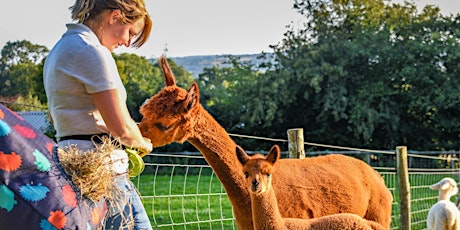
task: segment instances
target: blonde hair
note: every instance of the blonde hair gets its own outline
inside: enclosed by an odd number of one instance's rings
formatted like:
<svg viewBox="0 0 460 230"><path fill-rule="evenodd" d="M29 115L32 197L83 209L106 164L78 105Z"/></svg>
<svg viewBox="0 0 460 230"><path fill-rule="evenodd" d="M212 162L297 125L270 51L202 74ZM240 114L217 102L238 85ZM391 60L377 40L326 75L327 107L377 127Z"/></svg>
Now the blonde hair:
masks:
<svg viewBox="0 0 460 230"><path fill-rule="evenodd" d="M150 34L152 23L151 19L147 10L145 6L144 0L76 0L75 4L69 8L71 11L71 18L76 21L82 23L90 19L95 19L100 16L103 11L121 10L121 19L123 23L132 23L140 18L144 18L144 26L141 32L137 36L136 40L131 44L134 47L141 47L147 40Z"/></svg>

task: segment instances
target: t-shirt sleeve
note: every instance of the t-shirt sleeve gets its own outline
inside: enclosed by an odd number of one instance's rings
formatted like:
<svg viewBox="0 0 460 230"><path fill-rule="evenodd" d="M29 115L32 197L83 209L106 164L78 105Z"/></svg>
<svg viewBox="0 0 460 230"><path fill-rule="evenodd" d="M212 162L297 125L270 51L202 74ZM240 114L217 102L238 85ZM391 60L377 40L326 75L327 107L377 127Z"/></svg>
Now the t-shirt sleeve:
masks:
<svg viewBox="0 0 460 230"><path fill-rule="evenodd" d="M117 88L117 82L120 78L115 61L110 52L106 48L101 46L99 47L88 46L81 50L78 55L74 66L73 67L73 72L75 73L75 77L79 79L85 86L88 93L95 93L103 91Z"/></svg>

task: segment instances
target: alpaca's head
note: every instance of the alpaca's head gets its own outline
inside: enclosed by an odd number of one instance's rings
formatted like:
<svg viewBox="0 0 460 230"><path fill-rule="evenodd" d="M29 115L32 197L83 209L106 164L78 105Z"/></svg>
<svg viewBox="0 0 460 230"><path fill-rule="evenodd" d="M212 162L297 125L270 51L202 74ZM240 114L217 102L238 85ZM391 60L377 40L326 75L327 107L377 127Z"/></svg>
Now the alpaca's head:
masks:
<svg viewBox="0 0 460 230"><path fill-rule="evenodd" d="M245 176L247 184L248 191L253 194L260 194L265 192L269 190L271 186L272 179L271 175L273 174L274 170L274 165L280 157L280 148L276 145L271 148L269 153L266 157L261 154L256 154L252 156L247 155L243 149L239 146L236 147L236 151L237 157L240 162L243 166L243 172Z"/></svg>
<svg viewBox="0 0 460 230"><path fill-rule="evenodd" d="M430 186L430 189L435 190L439 190L439 192L440 196L446 199L448 199L452 196L457 194L458 192L458 186L455 180L451 178L447 177L446 177L437 183Z"/></svg>
<svg viewBox="0 0 460 230"><path fill-rule="evenodd" d="M192 132L191 125L192 113L199 103L199 90L197 84L193 83L189 90L186 90L177 86L176 85L174 76L168 63L166 57L162 56L158 61L163 72L165 83L165 87L158 93L150 98L141 106L140 111L143 117L139 125L140 130L145 137L150 138L154 147L158 147L175 142L185 142Z"/></svg>

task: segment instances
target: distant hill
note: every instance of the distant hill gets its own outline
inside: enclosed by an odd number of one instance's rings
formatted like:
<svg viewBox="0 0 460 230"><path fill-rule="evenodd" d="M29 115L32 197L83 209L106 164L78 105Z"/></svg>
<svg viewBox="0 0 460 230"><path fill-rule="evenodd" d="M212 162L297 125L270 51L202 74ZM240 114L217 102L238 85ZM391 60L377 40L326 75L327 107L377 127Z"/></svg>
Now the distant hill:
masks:
<svg viewBox="0 0 460 230"><path fill-rule="evenodd" d="M204 68L211 68L214 66L225 67L229 64L225 64L228 60L228 55L201 55L199 56L172 57L170 57L177 65L182 67L189 72L196 78L203 72ZM233 55L231 56L239 57L241 62L249 62L254 65L258 65L267 59L261 59L257 58L262 54L245 54L243 55ZM273 55L269 54L269 58L273 58Z"/></svg>

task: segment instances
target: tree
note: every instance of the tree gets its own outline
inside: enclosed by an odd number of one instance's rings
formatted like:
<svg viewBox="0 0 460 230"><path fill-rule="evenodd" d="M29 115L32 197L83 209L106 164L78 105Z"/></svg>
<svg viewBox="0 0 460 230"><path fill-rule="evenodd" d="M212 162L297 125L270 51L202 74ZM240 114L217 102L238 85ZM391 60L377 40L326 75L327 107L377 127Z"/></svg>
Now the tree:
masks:
<svg viewBox="0 0 460 230"><path fill-rule="evenodd" d="M453 119L450 113L458 111L452 103L458 102L459 91L457 74L458 70L458 22L456 18L443 17L437 7L426 6L420 14L413 3L387 5L382 1L356 0L336 0L332 1L298 0L294 5L308 20L304 29L287 31L283 40L280 44L272 46L276 54L277 65L265 75L255 88L259 89L250 109L254 114L251 123L265 128L267 133L278 132L294 127L304 127L307 140L338 145L390 149L399 144L409 145L414 149L436 149L453 148L458 142L460 126L447 120Z"/></svg>
<svg viewBox="0 0 460 230"><path fill-rule="evenodd" d="M206 109L218 119L218 122L229 130L243 129L245 125L243 115L246 111L246 106L247 96L250 95L250 87L257 78L259 74L255 71L253 66L249 63L239 62L239 58L232 56L228 56L228 61L222 65L226 67L215 66L211 68L205 68L203 72L199 75L198 82L200 89L200 97L202 102Z"/></svg>
<svg viewBox="0 0 460 230"><path fill-rule="evenodd" d="M11 42L7 42L1 51L0 68L0 94L4 97L18 97L18 96L31 99L30 104L34 104L38 100L42 103L46 103L46 98L43 86L42 74L43 70L43 61L49 50L44 46L33 44L25 40L21 41Z"/></svg>
<svg viewBox="0 0 460 230"><path fill-rule="evenodd" d="M2 49L1 54L1 66L0 70L2 71L6 70L10 66L26 62L31 62L29 63L37 64L41 63L44 58L45 58L49 51L47 47L41 45L33 44L27 40L18 41L12 42L8 41Z"/></svg>
<svg viewBox="0 0 460 230"><path fill-rule="evenodd" d="M262 132L264 124L257 123L253 123L253 116L259 112L266 114L267 111L255 110L265 108L259 103L261 99L257 92L266 89L266 87L262 88L258 86L257 82L261 81L264 76L263 72L270 67L265 62L258 66L247 61L241 61L240 57L232 56L227 56L228 61L219 66L215 66L211 68L205 68L203 73L199 75L198 83L200 88L200 95L201 102L207 111L209 111L218 122L230 133L248 135L260 135L267 136L267 133ZM261 144L261 142L253 139L237 139L238 144L243 145L247 148L252 149L265 149L271 147L272 143L268 144ZM264 60L268 60L272 57L268 55L261 55L257 58Z"/></svg>
<svg viewBox="0 0 460 230"><path fill-rule="evenodd" d="M127 105L132 117L136 120L140 121L141 117L139 110L141 104L158 90L160 86L161 77L161 73L159 69L154 67L147 59L133 54L123 53L119 55L114 54L114 56L122 81L125 86L127 93Z"/></svg>

